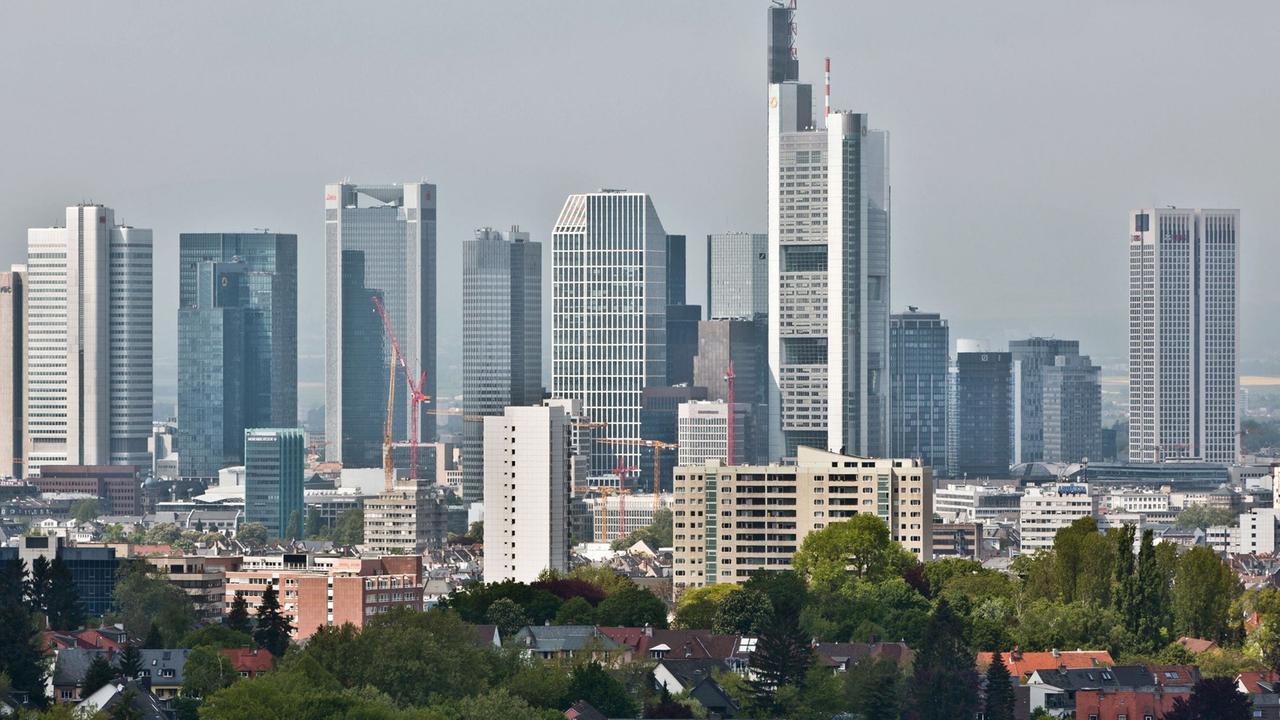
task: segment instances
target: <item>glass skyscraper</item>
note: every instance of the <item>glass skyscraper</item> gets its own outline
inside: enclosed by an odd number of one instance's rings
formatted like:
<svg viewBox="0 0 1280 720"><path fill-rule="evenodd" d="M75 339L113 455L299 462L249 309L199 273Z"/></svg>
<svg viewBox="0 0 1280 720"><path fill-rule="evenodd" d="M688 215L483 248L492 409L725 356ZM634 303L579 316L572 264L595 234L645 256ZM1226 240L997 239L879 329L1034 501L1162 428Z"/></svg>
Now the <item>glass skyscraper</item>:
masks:
<svg viewBox="0 0 1280 720"><path fill-rule="evenodd" d="M220 468L243 463L243 433L248 427L287 426L297 423L297 235L264 233L185 233L180 235L178 393L180 468L182 477L213 479Z"/></svg>
<svg viewBox="0 0 1280 720"><path fill-rule="evenodd" d="M768 235L761 233L732 232L707 235L707 319L750 319L767 315L769 298L768 285Z"/></svg>
<svg viewBox="0 0 1280 720"><path fill-rule="evenodd" d="M276 429L247 429L244 434L245 480L245 522L260 523L267 527L269 537L300 538L304 516L304 479L305 443L303 430L294 428Z"/></svg>
<svg viewBox="0 0 1280 720"><path fill-rule="evenodd" d="M949 323L938 314L922 312L910 307L909 312L891 315L890 322L891 413L892 458L919 458L938 475L946 475L947 427L947 381L949 357Z"/></svg>
<svg viewBox="0 0 1280 720"><path fill-rule="evenodd" d="M502 415L507 406L539 405L542 398L541 304L542 300L542 243L530 242L528 233L513 227L505 239L500 231L485 227L476 231L474 239L463 242L463 401L464 423L463 462L463 500L468 503L484 499L484 449L483 422L476 417Z"/></svg>
<svg viewBox="0 0 1280 720"><path fill-rule="evenodd" d="M418 408L411 407L409 390L400 369L395 369L394 440L407 441L410 413L419 412L420 441L429 442L435 438L434 410L438 374L436 363L436 186L425 182L374 186L346 184L326 185L326 459L351 467L380 467L392 346L372 303L374 295L384 303L404 357L400 358L415 380L425 371L427 380L422 390L428 399Z"/></svg>

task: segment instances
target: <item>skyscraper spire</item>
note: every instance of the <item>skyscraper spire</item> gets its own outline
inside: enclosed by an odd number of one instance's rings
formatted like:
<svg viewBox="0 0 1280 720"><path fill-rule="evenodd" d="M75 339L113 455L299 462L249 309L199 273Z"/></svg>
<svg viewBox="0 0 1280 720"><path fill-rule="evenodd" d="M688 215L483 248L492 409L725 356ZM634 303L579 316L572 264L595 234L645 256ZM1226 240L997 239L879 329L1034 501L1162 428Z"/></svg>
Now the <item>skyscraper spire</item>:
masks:
<svg viewBox="0 0 1280 720"><path fill-rule="evenodd" d="M780 0L775 0L769 11L769 32L768 83L775 84L790 81L795 81L799 79L797 54L794 41L796 31L795 18L795 0L790 0L785 4Z"/></svg>
<svg viewBox="0 0 1280 720"><path fill-rule="evenodd" d="M830 72L831 64L830 57L825 57L824 78L824 116L829 115L831 111L830 106L830 96L831 92L830 79Z"/></svg>

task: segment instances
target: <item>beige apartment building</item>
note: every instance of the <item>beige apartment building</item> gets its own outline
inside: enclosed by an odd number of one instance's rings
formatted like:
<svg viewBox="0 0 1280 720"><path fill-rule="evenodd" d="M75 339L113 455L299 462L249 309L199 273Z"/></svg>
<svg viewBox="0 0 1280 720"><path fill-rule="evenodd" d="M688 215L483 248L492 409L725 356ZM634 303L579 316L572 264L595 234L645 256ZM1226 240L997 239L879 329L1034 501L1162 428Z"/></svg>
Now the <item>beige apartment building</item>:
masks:
<svg viewBox="0 0 1280 720"><path fill-rule="evenodd" d="M932 559L932 471L914 459L878 459L849 456L800 446L795 465L725 466L714 459L702 465L674 468L674 591L677 596L686 588L744 581L756 569L791 569L792 556L809 533L861 513L877 515L888 523L893 538L923 561Z"/></svg>

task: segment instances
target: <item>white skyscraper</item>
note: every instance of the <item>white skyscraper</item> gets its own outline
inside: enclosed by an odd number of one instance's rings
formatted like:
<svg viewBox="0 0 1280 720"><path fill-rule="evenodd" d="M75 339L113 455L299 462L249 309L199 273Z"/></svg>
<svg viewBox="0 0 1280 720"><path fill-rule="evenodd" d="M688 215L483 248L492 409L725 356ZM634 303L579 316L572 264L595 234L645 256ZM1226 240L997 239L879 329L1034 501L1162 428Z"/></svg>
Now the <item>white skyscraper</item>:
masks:
<svg viewBox="0 0 1280 720"><path fill-rule="evenodd" d="M29 469L49 464L149 464L147 443L152 429L152 231L114 224L114 211L98 204L67 207L65 227L28 229L28 269L30 285L26 347L28 352L27 403L27 434Z"/></svg>
<svg viewBox="0 0 1280 720"><path fill-rule="evenodd" d="M561 407L555 406L506 407L503 415L484 417L484 499L485 513L484 536L485 555L484 582L511 580L527 583L535 581L540 573L548 569L563 571L568 569L569 545L570 419Z"/></svg>
<svg viewBox="0 0 1280 720"><path fill-rule="evenodd" d="M562 210L553 232L552 397L582 400L584 414L593 421L608 423L601 435L616 439L639 439L643 388L662 385L666 382L666 250L667 236L648 194L611 190L569 196ZM593 443L591 473L605 474L620 460L627 466L639 467L639 447Z"/></svg>
<svg viewBox="0 0 1280 720"><path fill-rule="evenodd" d="M776 6L769 9L771 36L768 103L768 162L770 454L773 458L794 457L800 445L879 457L888 454L888 348L890 223L887 132L870 129L865 114L831 111L815 121L811 85L800 83L793 45L794 9Z"/></svg>
<svg viewBox="0 0 1280 720"><path fill-rule="evenodd" d="M1238 379L1239 211L1173 208L1140 209L1131 213L1129 253L1130 273L1129 345L1130 389L1129 459L1134 462L1157 462L1180 458L1198 458L1208 462L1235 463L1239 454Z"/></svg>

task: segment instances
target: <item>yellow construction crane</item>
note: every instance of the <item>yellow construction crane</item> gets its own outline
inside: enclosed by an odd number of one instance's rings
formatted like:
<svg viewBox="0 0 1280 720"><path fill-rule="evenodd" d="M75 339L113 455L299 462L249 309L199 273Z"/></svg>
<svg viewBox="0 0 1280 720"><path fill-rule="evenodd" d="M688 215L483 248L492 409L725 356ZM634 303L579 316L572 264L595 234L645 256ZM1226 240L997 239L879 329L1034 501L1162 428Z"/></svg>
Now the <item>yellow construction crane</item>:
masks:
<svg viewBox="0 0 1280 720"><path fill-rule="evenodd" d="M678 443L669 443L661 441L641 439L628 439L600 438L595 441L605 444L652 448L654 452L653 501L653 510L655 514L660 509L661 503L660 496L661 482L661 454L663 450L670 450L679 448Z"/></svg>

